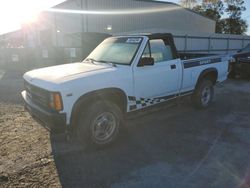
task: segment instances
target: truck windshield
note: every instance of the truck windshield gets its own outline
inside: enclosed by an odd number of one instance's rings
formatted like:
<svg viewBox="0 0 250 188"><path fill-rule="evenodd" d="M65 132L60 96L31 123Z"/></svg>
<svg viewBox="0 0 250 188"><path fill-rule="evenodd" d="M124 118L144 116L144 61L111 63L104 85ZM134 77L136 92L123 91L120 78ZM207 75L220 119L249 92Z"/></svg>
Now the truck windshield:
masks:
<svg viewBox="0 0 250 188"><path fill-rule="evenodd" d="M120 37L118 38L109 38L105 40L93 50L93 52L85 59L87 60L89 59L93 61L104 63L112 63L117 64L130 65L142 41L142 37Z"/></svg>

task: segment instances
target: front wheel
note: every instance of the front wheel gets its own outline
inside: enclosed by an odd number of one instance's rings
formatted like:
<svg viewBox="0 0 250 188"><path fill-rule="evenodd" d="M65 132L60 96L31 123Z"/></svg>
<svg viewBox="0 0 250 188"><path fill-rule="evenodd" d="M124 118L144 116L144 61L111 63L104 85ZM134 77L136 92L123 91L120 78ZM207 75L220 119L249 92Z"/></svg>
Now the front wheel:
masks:
<svg viewBox="0 0 250 188"><path fill-rule="evenodd" d="M84 147L94 146L101 147L108 145L114 142L117 138L121 127L123 123L123 118L122 113L119 107L115 104L111 102L107 101L97 101L91 105L89 109L85 111L80 114L77 127L78 127L77 134L78 139Z"/></svg>
<svg viewBox="0 0 250 188"><path fill-rule="evenodd" d="M214 91L213 84L211 80L207 80L205 79L201 81L196 88L192 96L192 100L194 107L198 108L199 109L203 109L209 107L212 102L214 95Z"/></svg>

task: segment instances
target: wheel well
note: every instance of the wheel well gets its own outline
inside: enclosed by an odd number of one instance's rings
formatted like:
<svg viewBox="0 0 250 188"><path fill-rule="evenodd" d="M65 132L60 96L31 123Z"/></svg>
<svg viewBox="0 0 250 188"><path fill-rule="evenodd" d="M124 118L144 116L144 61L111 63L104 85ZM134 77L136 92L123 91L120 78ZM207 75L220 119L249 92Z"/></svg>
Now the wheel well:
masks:
<svg viewBox="0 0 250 188"><path fill-rule="evenodd" d="M70 124L71 122L71 126L69 127L73 128L76 125L79 113L79 111L83 111L82 110L86 111L91 104L92 103L95 101L99 100L103 100L110 101L114 103L121 109L122 113L125 113L127 108L127 97L125 93L125 92L120 89L114 88L109 88L111 89L106 89L98 90L85 94L78 99L74 105L72 110Z"/></svg>
<svg viewBox="0 0 250 188"><path fill-rule="evenodd" d="M196 86L204 79L206 79L211 80L214 85L215 85L218 78L218 73L217 69L213 68L209 68L211 69L207 69L203 71L200 75L198 79L198 81L196 85Z"/></svg>

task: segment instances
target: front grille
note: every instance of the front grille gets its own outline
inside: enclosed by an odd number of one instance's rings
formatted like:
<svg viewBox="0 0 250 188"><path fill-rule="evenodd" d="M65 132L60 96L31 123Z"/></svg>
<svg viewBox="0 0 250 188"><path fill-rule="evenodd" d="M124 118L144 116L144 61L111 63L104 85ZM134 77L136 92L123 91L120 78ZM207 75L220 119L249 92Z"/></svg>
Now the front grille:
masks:
<svg viewBox="0 0 250 188"><path fill-rule="evenodd" d="M32 100L32 102L40 107L44 108L48 108L49 100L49 93L48 91L33 85L25 81L24 86L27 93L27 97L28 97L31 102Z"/></svg>

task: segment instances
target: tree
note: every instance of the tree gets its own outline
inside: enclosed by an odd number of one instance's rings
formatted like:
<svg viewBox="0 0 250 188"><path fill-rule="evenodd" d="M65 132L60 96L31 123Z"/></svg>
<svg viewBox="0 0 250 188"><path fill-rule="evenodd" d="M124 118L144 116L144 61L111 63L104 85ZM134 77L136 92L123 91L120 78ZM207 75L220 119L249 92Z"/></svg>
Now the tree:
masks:
<svg viewBox="0 0 250 188"><path fill-rule="evenodd" d="M224 26L223 31L223 33L232 34L242 34L246 32L248 27L246 21L241 18L242 14L242 12L246 10L245 6L244 5L244 0L224 0L227 8L226 7L225 11L229 17L222 20Z"/></svg>
<svg viewBox="0 0 250 188"><path fill-rule="evenodd" d="M237 34L242 34L247 31L248 26L246 22L246 21L241 18L242 14L242 12L246 10L244 6L244 0L202 0L201 4L194 7L193 6L193 10L199 13L204 16L208 17L216 21L216 33ZM222 14L226 13L228 17L222 19Z"/></svg>
<svg viewBox="0 0 250 188"><path fill-rule="evenodd" d="M235 34L239 35L243 34L247 31L248 27L247 22L245 20L241 19L234 19L226 18L221 20L220 19L220 23L222 28L222 33L229 34Z"/></svg>
<svg viewBox="0 0 250 188"><path fill-rule="evenodd" d="M224 5L222 0L203 0L201 4L194 7L193 10L201 14L202 15L212 19L216 21L216 33L222 33L223 27L222 29L222 24L220 20L224 12Z"/></svg>
<svg viewBox="0 0 250 188"><path fill-rule="evenodd" d="M191 9L197 4L197 0L180 0L180 3L183 7Z"/></svg>

